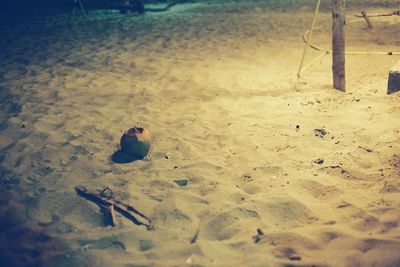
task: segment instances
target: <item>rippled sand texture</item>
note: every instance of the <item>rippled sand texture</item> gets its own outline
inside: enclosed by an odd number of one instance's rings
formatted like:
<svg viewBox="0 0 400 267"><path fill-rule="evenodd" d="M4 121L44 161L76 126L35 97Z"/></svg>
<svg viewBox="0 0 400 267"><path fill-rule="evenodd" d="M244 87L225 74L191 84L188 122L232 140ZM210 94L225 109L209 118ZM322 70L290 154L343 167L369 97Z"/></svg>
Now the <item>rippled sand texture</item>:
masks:
<svg viewBox="0 0 400 267"><path fill-rule="evenodd" d="M175 7L170 13L140 15L95 11L86 19L68 15L34 19L11 27L3 26L0 59L0 145L1 213L0 256L10 266L260 266L400 266L400 94L386 95L387 73L400 57L356 56L347 57L348 93L340 93L331 88L330 59L328 55L307 71L302 79L296 81L296 73L303 47L301 36L309 25L312 13L310 8L271 11L262 6L221 4L186 4ZM75 194L76 185L93 189L112 188L116 197L130 204L151 218L156 229L149 231L118 215L116 227L105 226L105 218L99 207ZM138 124L149 129L154 137L152 159L124 164L114 163L110 158L118 149L119 138L126 129ZM396 17L380 31L366 32L362 23L354 24L348 38L353 48L365 51L398 49L399 35L394 33ZM316 33L316 41L329 45L330 14L323 12L318 23L326 28ZM367 35L378 34L379 43ZM307 62L318 53L310 51ZM356 14L360 10L349 10L348 15Z"/></svg>

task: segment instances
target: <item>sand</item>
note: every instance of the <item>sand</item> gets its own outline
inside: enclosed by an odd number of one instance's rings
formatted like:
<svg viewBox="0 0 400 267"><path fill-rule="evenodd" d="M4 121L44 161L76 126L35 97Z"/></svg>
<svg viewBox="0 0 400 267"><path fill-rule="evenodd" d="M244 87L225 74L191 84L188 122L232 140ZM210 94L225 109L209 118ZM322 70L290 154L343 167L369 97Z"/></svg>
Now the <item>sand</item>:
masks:
<svg viewBox="0 0 400 267"><path fill-rule="evenodd" d="M385 95L389 68L399 60L399 56L347 56L348 77L346 94L331 88L331 61L329 55L323 58L297 79L296 74L303 47L302 34L309 26L312 14L310 6L294 10L268 10L265 5L221 3L190 3L177 6L170 12L140 16L107 11L92 11L88 17L65 15L29 18L24 22L1 26L0 79L0 107L1 261L4 266L365 266L400 266L400 119L400 94ZM360 51L399 51L398 29L400 18L376 19L376 29L367 32L363 21L354 21L348 28L348 49ZM117 214L117 227L105 226L105 216L97 205L77 195L75 189L79 185L93 190L110 187L117 198L133 206L151 218L154 229L149 230ZM147 127L154 137L151 158L124 164L113 161L112 157L119 149L119 139L125 130L136 125ZM314 42L329 48L330 13L322 11L317 24L323 27L315 33ZM305 61L310 62L318 53L310 50ZM374 7L369 13L393 11ZM347 10L350 17L360 9Z"/></svg>

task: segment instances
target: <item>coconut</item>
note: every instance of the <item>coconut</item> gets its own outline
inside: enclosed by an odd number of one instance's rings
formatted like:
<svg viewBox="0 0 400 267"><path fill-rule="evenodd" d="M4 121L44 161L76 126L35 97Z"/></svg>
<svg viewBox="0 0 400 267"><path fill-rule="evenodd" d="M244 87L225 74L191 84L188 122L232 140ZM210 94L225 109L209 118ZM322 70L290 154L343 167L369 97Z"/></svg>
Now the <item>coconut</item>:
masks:
<svg viewBox="0 0 400 267"><path fill-rule="evenodd" d="M141 159L148 155L151 147L151 137L150 132L146 129L139 127L133 127L125 132L122 136L120 142L121 148L124 152Z"/></svg>

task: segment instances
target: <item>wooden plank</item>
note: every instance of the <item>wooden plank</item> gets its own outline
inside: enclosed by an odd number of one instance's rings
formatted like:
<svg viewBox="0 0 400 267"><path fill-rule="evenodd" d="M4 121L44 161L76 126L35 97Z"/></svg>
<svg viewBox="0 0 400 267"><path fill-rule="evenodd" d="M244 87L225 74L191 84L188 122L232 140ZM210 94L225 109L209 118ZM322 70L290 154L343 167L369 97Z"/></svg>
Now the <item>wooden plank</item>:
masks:
<svg viewBox="0 0 400 267"><path fill-rule="evenodd" d="M396 65L393 66L389 73L388 84L387 93L390 94L400 91L400 61L398 61Z"/></svg>
<svg viewBox="0 0 400 267"><path fill-rule="evenodd" d="M334 88L340 90L344 92L346 90L345 71L345 34L344 30L345 24L345 0L332 0L332 18L333 22L332 31L332 52L333 62L332 66L333 76L333 84Z"/></svg>

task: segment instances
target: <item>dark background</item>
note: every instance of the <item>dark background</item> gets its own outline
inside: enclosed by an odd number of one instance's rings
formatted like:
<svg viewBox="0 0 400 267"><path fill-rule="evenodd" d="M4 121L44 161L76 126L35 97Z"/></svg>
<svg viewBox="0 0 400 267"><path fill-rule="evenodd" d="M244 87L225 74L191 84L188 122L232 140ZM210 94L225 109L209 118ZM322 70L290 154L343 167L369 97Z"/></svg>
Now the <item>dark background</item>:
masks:
<svg viewBox="0 0 400 267"><path fill-rule="evenodd" d="M68 11L71 7L72 0L0 0L0 19L11 19L17 16L25 15L50 14ZM374 6L387 7L395 7L400 10L400 0L347 0L345 4L349 7L363 7L365 8ZM267 6L287 8L290 7L294 8L303 5L312 7L315 5L315 1L311 0L249 0L249 2L255 2L262 3ZM87 9L106 7L118 5L123 0L82 0ZM180 0L183 2L207 2L211 3L220 2L243 2L245 1L231 0ZM321 4L322 8L325 9L329 8L331 4L331 0L323 0ZM145 4L155 2L171 2L174 0L144 0Z"/></svg>
<svg viewBox="0 0 400 267"><path fill-rule="evenodd" d="M74 0L0 0L0 19L12 19L16 17L31 15L48 14L58 13L67 11L71 9L73 5ZM116 6L121 4L123 0L81 0L84 4L85 8L106 8L112 6ZM161 2L168 2L165 0L154 1L149 0L145 0L144 3Z"/></svg>
<svg viewBox="0 0 400 267"><path fill-rule="evenodd" d="M5 16L9 16L23 14L43 12L45 10L55 10L61 7L65 6L68 1L66 0L54 0L50 1L42 0L16 0L12 1L8 0L2 0L0 3L0 15Z"/></svg>

